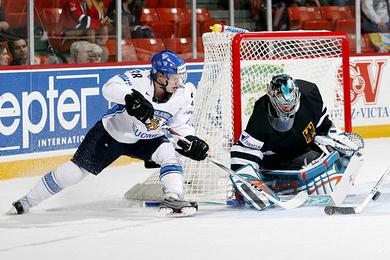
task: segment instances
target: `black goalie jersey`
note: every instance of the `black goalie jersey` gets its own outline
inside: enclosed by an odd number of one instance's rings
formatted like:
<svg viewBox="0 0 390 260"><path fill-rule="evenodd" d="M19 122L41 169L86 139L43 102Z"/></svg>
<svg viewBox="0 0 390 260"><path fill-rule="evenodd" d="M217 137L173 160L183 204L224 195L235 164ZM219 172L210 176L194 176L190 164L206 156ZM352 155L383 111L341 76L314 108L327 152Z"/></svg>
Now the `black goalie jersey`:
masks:
<svg viewBox="0 0 390 260"><path fill-rule="evenodd" d="M314 137L317 135L326 135L332 123L328 116L327 109L323 102L320 92L316 85L307 81L301 80L295 80L295 83L301 91L300 104L299 108L295 115L294 123L292 128L285 132L279 132L272 127L269 121L268 116L269 106L272 106L267 95L262 96L259 100L256 101L254 109L246 128L242 133L239 141L231 147L231 169L236 170L244 165L251 164L257 171L259 168L270 169L279 169L279 166L313 149L317 149L314 143Z"/></svg>

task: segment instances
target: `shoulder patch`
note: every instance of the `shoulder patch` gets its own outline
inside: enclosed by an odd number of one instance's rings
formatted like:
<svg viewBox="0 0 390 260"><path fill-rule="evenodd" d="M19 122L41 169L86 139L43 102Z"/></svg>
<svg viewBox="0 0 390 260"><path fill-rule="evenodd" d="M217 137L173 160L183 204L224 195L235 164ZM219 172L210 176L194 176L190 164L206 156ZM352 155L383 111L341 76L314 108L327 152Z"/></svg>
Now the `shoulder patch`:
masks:
<svg viewBox="0 0 390 260"><path fill-rule="evenodd" d="M240 139L239 141L245 146L250 148L259 150L263 147L264 143L254 138L250 135L247 132L243 131L240 137Z"/></svg>

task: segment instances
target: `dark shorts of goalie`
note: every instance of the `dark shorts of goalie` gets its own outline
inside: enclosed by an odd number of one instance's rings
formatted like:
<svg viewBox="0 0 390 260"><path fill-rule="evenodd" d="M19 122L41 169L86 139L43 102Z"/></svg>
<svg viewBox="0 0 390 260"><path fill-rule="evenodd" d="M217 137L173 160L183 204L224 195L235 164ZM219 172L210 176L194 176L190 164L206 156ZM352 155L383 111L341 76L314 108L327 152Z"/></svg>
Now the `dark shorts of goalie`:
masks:
<svg viewBox="0 0 390 260"><path fill-rule="evenodd" d="M104 128L102 122L99 120L91 130L87 134L75 154L71 160L77 165L82 168L95 175L99 174L104 169L118 158L123 155L139 159L146 161L150 160L151 156L162 143L169 142L169 140L164 136L152 139L145 140L141 140L133 144L120 143L110 136Z"/></svg>

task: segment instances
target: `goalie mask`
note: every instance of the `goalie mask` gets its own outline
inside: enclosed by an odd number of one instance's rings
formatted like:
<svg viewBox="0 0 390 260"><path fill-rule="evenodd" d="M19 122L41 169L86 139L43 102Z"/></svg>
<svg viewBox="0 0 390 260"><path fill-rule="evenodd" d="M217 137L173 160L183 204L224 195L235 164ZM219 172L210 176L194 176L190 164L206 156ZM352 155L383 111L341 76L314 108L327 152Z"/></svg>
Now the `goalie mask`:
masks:
<svg viewBox="0 0 390 260"><path fill-rule="evenodd" d="M271 126L276 130L281 132L285 132L291 129L293 125L294 121L295 113L299 110L300 94L299 88L295 84L293 79L289 75L285 74L281 74L273 77L269 85L268 84L267 94L270 100L271 105L269 107L269 111L268 115Z"/></svg>
<svg viewBox="0 0 390 260"><path fill-rule="evenodd" d="M187 76L186 66L184 60L174 52L169 50L165 50L158 53L153 56L151 62L152 66L151 75L152 79L156 82L158 72L162 73L166 80L166 84L157 83L165 89L169 84L178 84L182 85L185 83Z"/></svg>

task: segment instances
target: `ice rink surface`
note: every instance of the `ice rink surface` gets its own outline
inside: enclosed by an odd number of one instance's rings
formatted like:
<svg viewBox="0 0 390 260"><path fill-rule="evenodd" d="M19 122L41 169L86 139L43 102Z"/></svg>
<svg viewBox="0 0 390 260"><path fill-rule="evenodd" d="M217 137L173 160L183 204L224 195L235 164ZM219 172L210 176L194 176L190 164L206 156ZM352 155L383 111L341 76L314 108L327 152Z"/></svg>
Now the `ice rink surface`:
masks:
<svg viewBox="0 0 390 260"><path fill-rule="evenodd" d="M97 177L89 176L79 184L68 189L32 209L29 214L17 216L4 215L14 200L24 195L37 181L39 177L23 178L0 182L0 260L38 259L73 260L83 259L104 260L128 259L139 260L171 260L238 259L242 260L259 259L264 260L273 259L357 259L390 259L390 179L386 181L381 190L382 194L378 200L370 204L361 215L326 216L321 207L304 207L288 211L276 208L261 212L249 208L241 209L201 204L198 215L190 218L160 218L156 216L157 208L140 208L124 199L123 194L133 185L146 179L152 170L144 170L143 165L138 163L126 166L109 168ZM353 204L361 202L379 177L390 164L390 137L381 139L366 139L365 162L355 185L345 202Z"/></svg>

